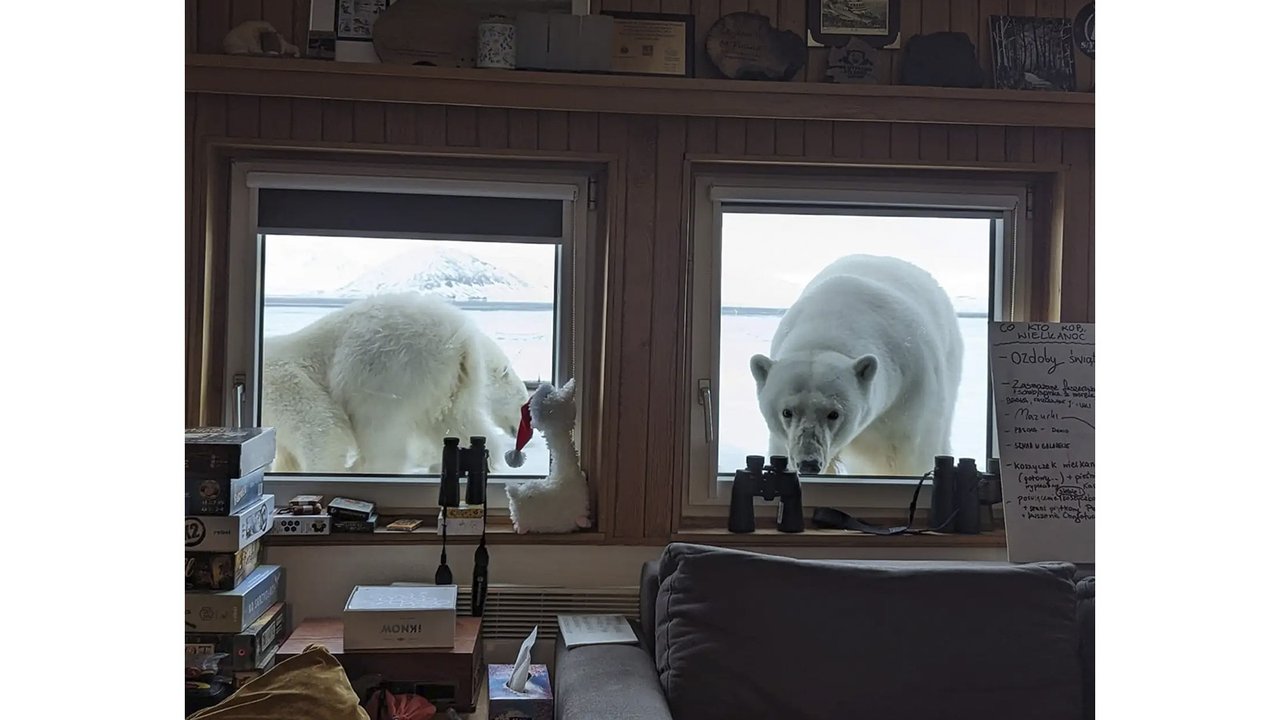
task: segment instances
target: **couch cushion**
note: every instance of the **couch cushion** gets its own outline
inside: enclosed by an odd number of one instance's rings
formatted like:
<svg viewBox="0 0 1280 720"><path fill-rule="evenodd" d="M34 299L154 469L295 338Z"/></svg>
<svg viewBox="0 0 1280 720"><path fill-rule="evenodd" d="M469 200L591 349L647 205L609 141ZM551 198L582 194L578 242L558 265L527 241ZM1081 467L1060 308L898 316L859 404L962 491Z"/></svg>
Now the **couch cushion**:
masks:
<svg viewBox="0 0 1280 720"><path fill-rule="evenodd" d="M1076 585L1078 616L1080 665L1082 672L1084 716L1090 718L1094 717L1095 707L1095 578L1091 576L1077 581Z"/></svg>
<svg viewBox="0 0 1280 720"><path fill-rule="evenodd" d="M1035 718L1080 720L1082 695L1072 566L1059 563L1014 566L1001 563L802 561L743 552L675 544L664 551L656 610L656 665L674 720L711 720L748 717L829 718Z"/></svg>
<svg viewBox="0 0 1280 720"><path fill-rule="evenodd" d="M570 649L566 647L563 638L558 637L556 647L554 680L555 720L670 720L664 696L660 688L651 656L647 649L633 645L587 645Z"/></svg>

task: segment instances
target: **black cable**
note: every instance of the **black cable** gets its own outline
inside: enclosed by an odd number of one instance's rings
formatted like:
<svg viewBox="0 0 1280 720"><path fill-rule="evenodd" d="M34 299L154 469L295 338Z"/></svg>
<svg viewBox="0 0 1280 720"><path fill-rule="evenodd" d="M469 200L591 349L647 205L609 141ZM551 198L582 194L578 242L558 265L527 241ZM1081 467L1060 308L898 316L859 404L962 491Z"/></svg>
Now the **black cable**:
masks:
<svg viewBox="0 0 1280 720"><path fill-rule="evenodd" d="M958 502L948 517L935 526L917 529L912 528L917 508L919 495L925 481L933 476L932 469L920 477L915 488L909 505L906 525L885 527L872 524L834 508L824 507L815 508L813 522L816 527L823 528L852 530L881 536L904 535L910 534L917 535L937 531L951 523L959 513L960 507Z"/></svg>
<svg viewBox="0 0 1280 720"><path fill-rule="evenodd" d="M441 522L443 523L441 529L442 540L440 561L440 565L437 570L435 576L435 585L453 585L453 579L452 573L447 563L447 510L442 508Z"/></svg>

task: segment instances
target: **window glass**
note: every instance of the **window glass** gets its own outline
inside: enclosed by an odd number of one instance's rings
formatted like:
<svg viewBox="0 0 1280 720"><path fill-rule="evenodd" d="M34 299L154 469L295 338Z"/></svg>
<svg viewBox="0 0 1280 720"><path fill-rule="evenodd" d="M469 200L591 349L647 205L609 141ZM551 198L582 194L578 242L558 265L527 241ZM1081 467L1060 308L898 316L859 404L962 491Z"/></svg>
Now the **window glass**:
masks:
<svg viewBox="0 0 1280 720"><path fill-rule="evenodd" d="M718 470L726 475L743 466L745 454L787 454L803 473L918 476L932 468L932 456L945 453L976 458L988 457L989 380L986 352L987 318L991 304L993 219L896 215L856 215L841 211L807 214L727 209L721 214L718 428Z"/></svg>
<svg viewBox="0 0 1280 720"><path fill-rule="evenodd" d="M560 255L555 244L308 236L270 234L263 236L262 319L262 423L277 426L278 452L274 472L396 474L438 473L441 442L445 435L486 435L493 474L546 474L548 467L546 447L537 432L525 448L526 462L517 470L506 465L502 454L514 446L514 435L529 388L553 379L556 360L556 274Z"/></svg>

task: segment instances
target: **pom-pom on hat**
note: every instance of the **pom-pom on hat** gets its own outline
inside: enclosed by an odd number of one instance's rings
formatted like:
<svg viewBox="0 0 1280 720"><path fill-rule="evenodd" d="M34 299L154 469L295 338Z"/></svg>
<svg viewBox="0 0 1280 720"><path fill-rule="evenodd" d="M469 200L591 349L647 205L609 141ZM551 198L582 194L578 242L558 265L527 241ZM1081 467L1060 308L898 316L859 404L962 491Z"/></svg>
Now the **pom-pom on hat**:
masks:
<svg viewBox="0 0 1280 720"><path fill-rule="evenodd" d="M530 403L526 402L521 408L521 420L517 432L515 449L507 451L504 455L507 465L513 468L521 467L525 461L524 447L532 437L533 431L531 420Z"/></svg>

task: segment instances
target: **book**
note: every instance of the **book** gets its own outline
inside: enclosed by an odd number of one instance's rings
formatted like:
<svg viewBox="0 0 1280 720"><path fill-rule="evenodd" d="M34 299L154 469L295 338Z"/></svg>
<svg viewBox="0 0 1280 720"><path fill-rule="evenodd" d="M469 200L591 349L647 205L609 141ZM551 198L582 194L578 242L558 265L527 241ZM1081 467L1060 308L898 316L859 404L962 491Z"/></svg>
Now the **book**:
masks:
<svg viewBox="0 0 1280 720"><path fill-rule="evenodd" d="M564 640L566 647L571 648L583 645L600 644L631 644L638 643L638 639L626 618L621 615L557 615L561 636Z"/></svg>
<svg viewBox="0 0 1280 720"><path fill-rule="evenodd" d="M422 524L422 520L418 519L399 519L387 525L387 530L394 531L411 531L413 530Z"/></svg>

